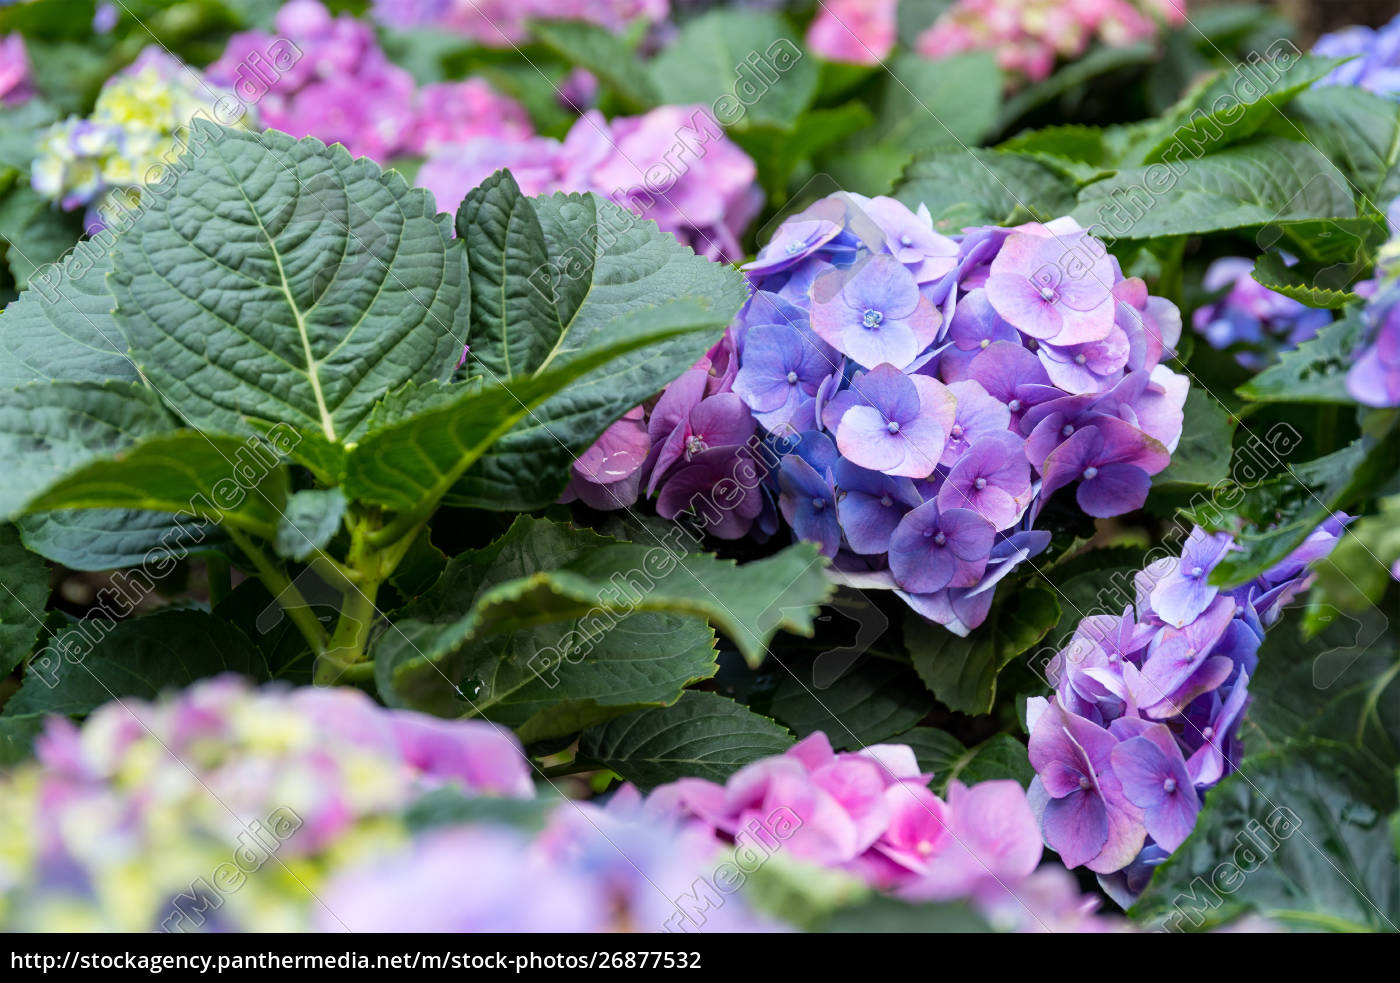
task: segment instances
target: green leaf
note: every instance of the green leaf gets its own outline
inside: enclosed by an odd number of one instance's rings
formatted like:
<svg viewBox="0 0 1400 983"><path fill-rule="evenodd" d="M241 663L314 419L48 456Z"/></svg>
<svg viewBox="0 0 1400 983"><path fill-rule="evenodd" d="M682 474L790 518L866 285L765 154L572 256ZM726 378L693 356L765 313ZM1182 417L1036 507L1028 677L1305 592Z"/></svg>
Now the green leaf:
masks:
<svg viewBox="0 0 1400 983"><path fill-rule="evenodd" d="M636 331L619 324L618 336L565 361L556 368L505 385L452 387L453 398L432 400L428 409L373 430L345 456L343 491L350 500L376 503L422 519L495 444L528 416L532 423L515 447L524 447L539 433L553 440L555 448L577 446L579 453L605 428L582 430L566 416L574 402L589 404L589 396L580 392L584 387L571 383L632 353L711 327L709 316L700 315L700 323L639 318ZM540 495L539 489L558 485L537 508L554 501L563 485L573 456L546 449L535 461L517 454L512 446L485 463L480 481L468 481L470 488L507 485L502 495ZM559 459L557 483L540 474L542 466ZM509 509L517 500L505 497L489 502L496 509ZM568 387L555 411L541 405ZM595 390L595 408L608 398ZM573 439L562 445L559 432ZM578 438L584 433L592 434L586 441Z"/></svg>
<svg viewBox="0 0 1400 983"><path fill-rule="evenodd" d="M138 509L183 514L240 528L271 539L287 492L287 473L266 448L254 451L253 441L189 430L172 431L159 403L148 390L126 384L36 383L13 390L8 404L0 410L0 458L23 470L0 491L0 512L8 516L68 509Z"/></svg>
<svg viewBox="0 0 1400 983"><path fill-rule="evenodd" d="M1084 226L1112 239L1142 239L1162 236L1202 234L1247 227L1353 218L1356 212L1344 176L1318 150L1304 143L1266 136L1233 145L1201 159L1122 169L1110 178L1090 184L1081 191L1073 216Z"/></svg>
<svg viewBox="0 0 1400 983"><path fill-rule="evenodd" d="M448 377L467 334L468 301L463 248L425 190L411 189L400 175L313 139L296 140L274 129L258 134L195 121L190 142L203 152L182 157L183 174L173 167L162 192L143 196L144 213L117 242L110 282L133 355L151 382L190 425L236 433L248 430L245 416L319 430L333 443L355 437L379 396L405 382Z"/></svg>
<svg viewBox="0 0 1400 983"><path fill-rule="evenodd" d="M21 516L16 523L26 547L50 560L74 570L104 571L145 564L157 569L183 557L227 552L228 536L216 526L186 515L125 509L80 509L39 513Z"/></svg>
<svg viewBox="0 0 1400 983"><path fill-rule="evenodd" d="M126 353L127 345L124 335L111 314L114 303L104 280L110 268L110 258L100 251L82 276L58 279L58 268L25 292L0 314L0 388L11 388L27 382L61 380L103 382L110 380L136 381L139 375Z"/></svg>
<svg viewBox="0 0 1400 983"><path fill-rule="evenodd" d="M947 732L929 727L917 727L892 739L892 743L907 744L914 750L921 769L934 773L932 787L937 794L945 796L948 783L954 779L970 785L990 780L1011 779L1026 787L1035 773L1029 763L1026 745L1009 734L996 734L971 749Z"/></svg>
<svg viewBox="0 0 1400 983"><path fill-rule="evenodd" d="M1400 766L1400 659L1400 638L1378 607L1345 613L1329 605L1308 604L1307 618L1286 617L1268 629L1260 655L1260 669L1250 678L1251 706L1240 735L1250 753L1280 750L1293 740L1317 737L1356 746L1390 767ZM1304 635L1304 621L1319 626L1312 635Z"/></svg>
<svg viewBox="0 0 1400 983"><path fill-rule="evenodd" d="M1256 261L1251 275L1257 282L1273 291L1314 308L1340 309L1348 304L1359 302L1360 297L1348 288L1355 282L1349 275L1349 265L1330 267L1313 276L1304 276L1301 270L1288 266L1279 252L1263 253Z"/></svg>
<svg viewBox="0 0 1400 983"><path fill-rule="evenodd" d="M816 90L819 72L815 59L806 54L792 39L798 35L777 15L759 11L717 9L703 15L684 25L670 45L651 62L652 80L661 102L684 106L698 104L713 108L725 96L739 107L731 113L717 108L714 115L723 123L738 129L764 124L789 127L810 102Z"/></svg>
<svg viewBox="0 0 1400 983"><path fill-rule="evenodd" d="M1304 56L1281 65L1275 60L1250 61L1221 72L1213 82L1197 89L1166 114L1171 128L1143 159L1144 164L1200 157L1219 147L1246 139L1279 114L1279 109L1345 60Z"/></svg>
<svg viewBox="0 0 1400 983"><path fill-rule="evenodd" d="M1285 926L1310 931L1396 931L1400 920L1400 868L1388 820L1396 808L1395 778L1354 751L1329 742L1306 742L1278 752L1247 757L1239 770L1210 791L1192 834L1159 869L1131 913L1133 918L1176 931L1217 926L1244 912L1253 911Z"/></svg>
<svg viewBox="0 0 1400 983"><path fill-rule="evenodd" d="M905 170L894 196L911 208L927 204L937 229L953 233L971 225L1006 224L1016 219L1028 220L1034 215L1048 218L1068 211L1074 204L1074 183L1045 164L1030 157L990 150L937 151L916 157Z"/></svg>
<svg viewBox="0 0 1400 983"><path fill-rule="evenodd" d="M28 656L42 628L45 607L49 596L49 569L41 558L25 549L15 528L10 525L0 525L0 673L6 674Z"/></svg>
<svg viewBox="0 0 1400 983"><path fill-rule="evenodd" d="M1237 534L1238 550L1230 553L1211 573L1211 584L1231 587L1253 579L1282 560L1335 511L1370 493L1393 472L1394 449L1384 443L1379 444L1371 437L1361 437L1343 449L1312 461L1287 466L1286 473L1228 497L1241 500L1232 513L1223 513L1210 501L1197 508L1183 510L1184 517L1211 530L1228 528L1234 533L1238 518L1246 523L1244 531Z"/></svg>
<svg viewBox="0 0 1400 983"><path fill-rule="evenodd" d="M636 622L677 631L687 622L708 619L725 631L754 664L761 660L771 637L781 628L810 636L816 609L831 593L818 552L809 544L797 544L770 558L742 566L707 555L685 555L674 543L630 544L538 519L520 517L496 543L451 560L439 583L401 613L375 649L382 696L459 714L452 688L467 677L487 683L489 695L477 703L483 711L523 688L537 694L536 703L560 680L591 683L608 670L598 647L608 645L617 625L650 611L664 617ZM713 654L706 653L708 670L693 679L713 674ZM692 659L683 663L686 672L701 671Z"/></svg>
<svg viewBox="0 0 1400 983"><path fill-rule="evenodd" d="M585 731L580 739L579 758L598 763L645 790L684 777L698 777L721 783L742 766L761 758L782 753L794 743L787 729L737 703L714 693L688 691L673 706L640 710Z"/></svg>
<svg viewBox="0 0 1400 983"><path fill-rule="evenodd" d="M983 934L995 931L986 919L965 901L912 903L881 894L873 894L861 903L838 910L828 918L813 926L812 930L824 933L862 934L877 933L932 933Z"/></svg>
<svg viewBox="0 0 1400 983"><path fill-rule="evenodd" d="M586 69L620 97L625 107L632 112L642 112L655 106L661 101L646 67L623 39L604 27L583 21L532 21L528 27L533 37L551 49L568 63Z"/></svg>
<svg viewBox="0 0 1400 983"><path fill-rule="evenodd" d="M995 702L997 676L1008 663L1031 648L1053 628L1060 618L1060 606L1053 593L1039 586L1025 586L999 600L984 626L963 638L912 613L906 621L905 637L915 668L931 692L950 709L973 714L989 714Z"/></svg>
<svg viewBox="0 0 1400 983"><path fill-rule="evenodd" d="M1346 386L1346 377L1366 330L1364 319L1358 311L1320 329L1317 335L1291 350L1281 352L1278 361L1265 369L1238 389L1240 396L1259 402L1288 402L1355 403Z"/></svg>
<svg viewBox="0 0 1400 983"><path fill-rule="evenodd" d="M33 742L44 729L45 719L42 715L33 714L22 716L0 716L0 769L12 767L31 757L33 753Z"/></svg>
<svg viewBox="0 0 1400 983"><path fill-rule="evenodd" d="M1153 478L1153 486L1210 486L1229 478L1232 453L1232 440L1239 421L1228 412L1217 400L1201 387L1193 386L1188 393L1184 409L1184 425L1178 446L1172 453L1170 466Z"/></svg>
<svg viewBox="0 0 1400 983"><path fill-rule="evenodd" d="M980 143L995 128L1003 81L992 52L970 52L932 59L908 51L894 56L885 74L885 93L880 107L878 127L870 139L891 143L912 154L952 144L961 152Z"/></svg>
<svg viewBox="0 0 1400 983"><path fill-rule="evenodd" d="M850 102L834 108L822 108L805 111L791 129L767 125L751 127L733 136L734 141L754 159L764 191L775 201L785 201L790 178L802 164L822 151L868 128L874 120L868 109L858 103Z"/></svg>
<svg viewBox="0 0 1400 983"><path fill-rule="evenodd" d="M905 666L890 660L871 657L862 661L826 688L817 688L808 664L788 660L777 687L768 699L755 702L755 709L770 714L802 739L817 731L824 731L835 749L853 749L884 741L908 729L924 717L931 708L926 695L920 691L914 674Z"/></svg>
<svg viewBox="0 0 1400 983"><path fill-rule="evenodd" d="M509 434L485 449L481 461L456 484L448 498L450 504L500 510L526 511L552 504L566 485L570 465L610 424L678 376L716 339L746 299L744 279L732 269L703 260L650 222L641 222L624 209L593 195L557 195L532 201L521 198L507 175L497 175L465 201L462 212L479 217L477 224L467 225L476 302L490 313L475 312L469 373L488 384L530 385L549 372L562 383L577 379L567 390L511 422ZM406 470L422 471L422 463L404 460ZM544 241L532 239L536 223ZM553 392L530 389L545 398Z"/></svg>
<svg viewBox="0 0 1400 983"><path fill-rule="evenodd" d="M57 634L47 648L32 662L19 691L5 706L5 717L32 714L83 715L116 698L154 699L163 692L228 670L264 681L272 676L266 662L239 628L196 610L168 610L120 623L91 619Z"/></svg>
<svg viewBox="0 0 1400 983"><path fill-rule="evenodd" d="M298 561L306 561L312 554L324 549L339 529L348 504L342 490L334 488L327 490L308 489L296 492L287 501L285 509L278 520L274 545L278 555Z"/></svg>
<svg viewBox="0 0 1400 983"><path fill-rule="evenodd" d="M1279 134L1297 139L1298 129L1342 170L1359 194L1369 202L1373 210L1382 211L1400 192L1400 102L1353 86L1325 86L1303 92L1287 107L1287 119L1277 121L1272 129Z"/></svg>
<svg viewBox="0 0 1400 983"><path fill-rule="evenodd" d="M23 289L37 270L60 259L76 242L80 233L74 220L57 210L56 206L24 186L12 190L0 198L0 243L7 243L6 260L16 284Z"/></svg>

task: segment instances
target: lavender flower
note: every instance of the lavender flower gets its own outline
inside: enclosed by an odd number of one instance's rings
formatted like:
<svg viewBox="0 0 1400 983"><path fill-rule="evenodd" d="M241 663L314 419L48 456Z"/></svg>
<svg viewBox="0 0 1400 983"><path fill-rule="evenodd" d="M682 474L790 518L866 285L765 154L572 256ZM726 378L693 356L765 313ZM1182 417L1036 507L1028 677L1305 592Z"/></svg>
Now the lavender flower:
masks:
<svg viewBox="0 0 1400 983"><path fill-rule="evenodd" d="M14 106L26 101L32 94L30 67L23 39L19 34L0 36L0 105Z"/></svg>
<svg viewBox="0 0 1400 983"><path fill-rule="evenodd" d="M1320 86L1356 86L1383 96L1400 97L1400 15L1376 30L1360 25L1323 35L1315 44L1311 54L1326 57L1349 57L1353 59L1336 68L1316 84Z"/></svg>

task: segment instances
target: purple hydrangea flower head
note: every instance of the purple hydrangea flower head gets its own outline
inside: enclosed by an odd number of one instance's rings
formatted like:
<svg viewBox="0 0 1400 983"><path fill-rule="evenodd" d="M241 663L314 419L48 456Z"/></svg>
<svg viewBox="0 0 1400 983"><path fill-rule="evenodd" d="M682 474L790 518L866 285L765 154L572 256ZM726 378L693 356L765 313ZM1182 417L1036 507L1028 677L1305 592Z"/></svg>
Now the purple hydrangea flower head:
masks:
<svg viewBox="0 0 1400 983"><path fill-rule="evenodd" d="M0 35L0 105L13 106L26 101L32 94L29 63L23 39L19 34Z"/></svg>
<svg viewBox="0 0 1400 983"><path fill-rule="evenodd" d="M1158 561L1135 577L1137 601L1120 616L1091 615L1081 621L1068 646L1050 662L1048 678L1056 693L1048 700L1033 699L1027 708L1032 763L1038 773L1029 792L1047 841L1071 867L1081 863L1105 877L1103 884L1120 903L1129 903L1145 884L1148 873L1189 836L1207 790L1238 767L1242 752L1237 730L1249 702L1248 685L1258 666L1257 651L1266 624L1277 616L1273 593L1295 591L1310 582L1307 567L1334 546L1346 517L1338 513L1276 569L1277 582L1266 575L1227 593L1205 588L1193 578L1178 579L1178 571L1216 564L1231 545L1229 539L1194 530L1180 558ZM1169 615L1186 623L1171 624L1155 606L1161 598ZM1073 797L1076 785L1085 793L1076 802L1056 806L1055 801Z"/></svg>
<svg viewBox="0 0 1400 983"><path fill-rule="evenodd" d="M869 369L887 363L898 369L908 366L933 340L941 322L941 315L921 293L912 274L893 256L879 255L850 270L832 270L822 277L841 284L829 300L812 305L811 323L813 330L832 347ZM820 281L813 289L823 289Z"/></svg>

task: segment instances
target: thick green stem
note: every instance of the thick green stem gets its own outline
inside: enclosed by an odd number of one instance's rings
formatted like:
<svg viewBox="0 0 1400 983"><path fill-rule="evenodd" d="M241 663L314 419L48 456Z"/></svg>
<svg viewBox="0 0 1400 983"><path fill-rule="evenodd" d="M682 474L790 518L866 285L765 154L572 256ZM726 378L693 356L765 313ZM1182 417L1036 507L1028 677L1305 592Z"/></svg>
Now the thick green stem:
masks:
<svg viewBox="0 0 1400 983"><path fill-rule="evenodd" d="M315 681L322 685L330 685L336 682L354 667L365 664L367 646L377 613L375 602L379 582L358 584L344 594L344 602L334 631L316 664Z"/></svg>
<svg viewBox="0 0 1400 983"><path fill-rule="evenodd" d="M265 586L306 640L314 653L318 655L325 651L327 637L324 628L314 614L297 587L280 567L272 562L250 537L229 525L227 530L233 540L253 564L256 572Z"/></svg>

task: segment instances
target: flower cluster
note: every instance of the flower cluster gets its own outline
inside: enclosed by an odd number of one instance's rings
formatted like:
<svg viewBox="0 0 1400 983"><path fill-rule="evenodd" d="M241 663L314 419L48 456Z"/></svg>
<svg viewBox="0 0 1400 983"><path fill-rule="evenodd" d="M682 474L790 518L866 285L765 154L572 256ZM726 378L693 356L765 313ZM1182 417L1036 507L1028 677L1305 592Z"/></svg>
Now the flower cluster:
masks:
<svg viewBox="0 0 1400 983"><path fill-rule="evenodd" d="M822 4L806 35L806 46L823 58L833 61L867 65L877 64L890 54L896 42L898 0L830 0Z"/></svg>
<svg viewBox="0 0 1400 983"><path fill-rule="evenodd" d="M619 791L610 807L650 820L683 824L690 834L735 845L739 852L760 853L778 848L795 860L848 873L871 886L910 900L968 900L1003 928L1031 931L1093 931L1110 927L1114 923L1093 915L1098 900L1081 896L1065 872L1051 867L1036 871L1043 853L1039 831L1023 789L1013 780L994 780L969 787L955 780L949 783L946 802L928 788L932 775L922 772L911 747L896 744L874 745L855 752L835 753L826 735L817 731L784 753L746 765L722 785L700 778L685 778L656 789L643 800L629 787Z"/></svg>
<svg viewBox="0 0 1400 983"><path fill-rule="evenodd" d="M79 729L63 718L51 718L37 745L37 766L18 770L4 782L4 847L0 849L0 925L153 931L169 918L186 927L172 901L210 883L227 895L208 926L282 930L300 924L321 872L397 843L406 835L397 816L428 790L451 785L470 793L522 797L534 795L528 765L514 737L486 723L439 720L422 714L381 709L354 689L251 688L237 676L204 681L177 695L152 704L131 700L106 704ZM241 889L230 893L228 879L239 880Z"/></svg>
<svg viewBox="0 0 1400 983"><path fill-rule="evenodd" d="M645 424L651 446L641 470L663 518L694 511L721 538L777 532L779 513L798 538L818 543L839 576L864 587L893 589L920 614L963 634L985 620L996 583L1047 544L1049 536L1030 527L1048 498L1073 483L1078 506L1096 518L1118 515L1143 505L1152 475L1165 468L1180 436L1187 380L1158 363L1180 336L1180 313L1135 278L1126 278L1101 244L1070 219L1005 228L971 228L952 238L935 231L926 209L915 213L892 199L839 194L786 221L748 269L754 291L747 306L703 363L667 388ZM636 418L609 432L603 458L619 447L634 462L645 446ZM574 478L587 481L593 462Z"/></svg>
<svg viewBox="0 0 1400 983"><path fill-rule="evenodd" d="M620 34L631 23L639 19L658 24L669 15L669 0L515 0L373 0L373 16L382 23L398 29L431 28L446 30L488 47L503 48L529 42L527 21L532 20L585 20Z"/></svg>
<svg viewBox="0 0 1400 983"><path fill-rule="evenodd" d="M1316 84L1321 85L1357 86L1383 96L1400 97L1400 15L1378 30L1359 25L1321 36L1313 47L1312 54L1325 57L1347 57L1351 60L1339 66Z"/></svg>
<svg viewBox="0 0 1400 983"><path fill-rule="evenodd" d="M916 42L917 51L930 59L973 50L993 51L1004 70L1035 82L1050 75L1058 60L1079 57L1094 40L1110 46L1123 46L1156 37L1162 24L1179 25L1186 21L1186 0L957 0Z"/></svg>
<svg viewBox="0 0 1400 983"><path fill-rule="evenodd" d="M188 125L198 112L213 120L218 103L232 95L209 84L200 73L167 54L163 49L151 45L132 64L104 84L90 118L71 117L50 127L40 138L30 177L34 190L69 210L96 203L93 210L101 214L107 210L99 196L109 197L159 179L165 168L179 157L187 145ZM239 122L251 125L246 112Z"/></svg>
<svg viewBox="0 0 1400 983"><path fill-rule="evenodd" d="M37 761L0 780L6 808L0 818L0 926L5 929L94 930L557 931L662 930L680 898L721 859L714 838L633 821L581 803L542 804L543 832L529 836L506 826L479 823L412 832L404 813L431 792L527 799L535 794L528 763L515 737L493 725L380 708L356 689L252 687L238 676L210 679L155 703L126 700L99 708L81 728L54 717L37 745ZM706 926L731 931L781 927L754 916L740 898L731 898ZM470 877L443 877L443 871L470 872Z"/></svg>
<svg viewBox="0 0 1400 983"><path fill-rule="evenodd" d="M1248 703L1247 689L1265 631L1312 581L1306 566L1331 552L1349 518L1340 512L1311 534L1302 546L1257 579L1227 591L1209 584L1211 573L1234 547L1231 535L1193 529L1180 556L1158 560L1135 576L1136 600L1121 615L1095 614L1082 619L1068 645L1049 663L1047 678L1056 691L1050 699L1035 697L1027 705L1030 761L1037 773L1029 792L1047 843L1069 867L1085 866L1101 875L1101 884L1126 907L1145 884L1152 868L1183 843L1193 829L1203 794L1238 766L1242 750L1236 733Z"/></svg>
<svg viewBox="0 0 1400 983"><path fill-rule="evenodd" d="M1225 291L1216 302L1199 307L1193 314L1193 326L1215 350L1234 348L1236 360L1243 366L1257 371L1273 361L1279 352L1289 350L1314 337L1319 330L1333 320L1330 311L1310 307L1267 288L1252 278L1253 261L1240 257L1226 257L1214 261L1207 270L1202 282L1204 289L1210 292Z"/></svg>
<svg viewBox="0 0 1400 983"><path fill-rule="evenodd" d="M221 57L207 69L210 79L231 88L247 102L258 104L264 125L298 137L313 136L327 143L342 143L351 153L384 163L397 156L426 154L444 146L478 139L511 142L531 137L533 128L525 109L478 79L418 87L409 72L391 63L377 42L372 27L346 14L334 18L318 0L293 0L277 12L275 26L279 37L257 30L233 35Z"/></svg>
<svg viewBox="0 0 1400 983"><path fill-rule="evenodd" d="M0 36L0 105L7 106L17 105L27 100L32 94L32 87L29 62L22 37L18 34Z"/></svg>
<svg viewBox="0 0 1400 983"><path fill-rule="evenodd" d="M608 119L591 110L576 121L562 142L544 137L512 141L481 140L444 146L431 155L418 172L417 183L432 192L442 208L451 208L491 173L508 167L524 193L533 195L556 192L595 192L651 220L705 257L736 259L744 253L738 239L762 207L762 192L755 186L756 168L751 158L725 135L703 107L661 106L641 116Z"/></svg>

